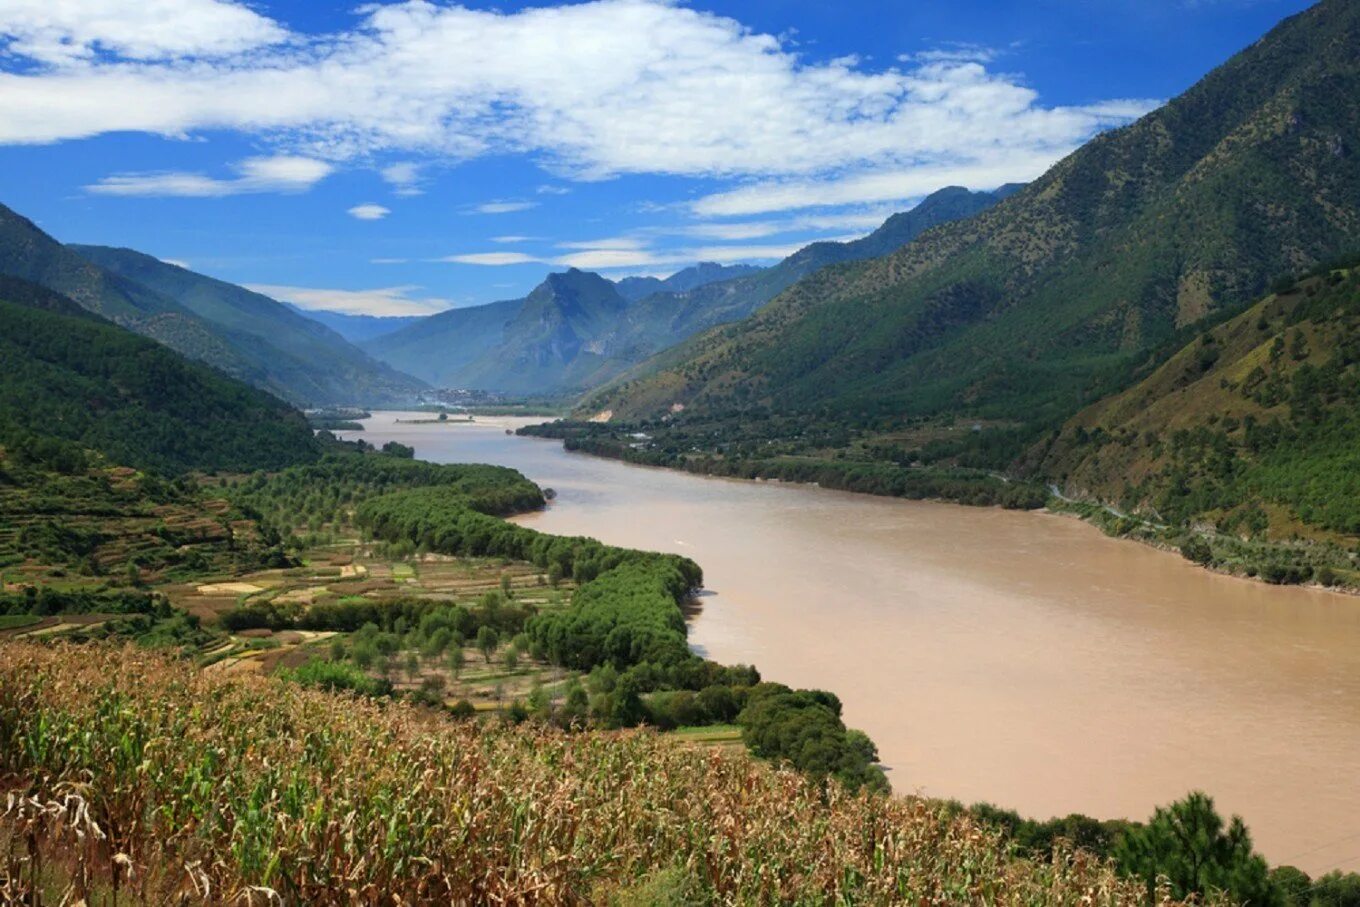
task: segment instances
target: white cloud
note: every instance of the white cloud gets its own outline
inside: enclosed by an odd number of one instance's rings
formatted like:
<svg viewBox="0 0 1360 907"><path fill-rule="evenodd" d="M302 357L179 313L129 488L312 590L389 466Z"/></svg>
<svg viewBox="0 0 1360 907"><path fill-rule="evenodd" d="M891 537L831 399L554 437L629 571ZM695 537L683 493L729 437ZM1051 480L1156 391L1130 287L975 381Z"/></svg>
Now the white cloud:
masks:
<svg viewBox="0 0 1360 907"><path fill-rule="evenodd" d="M282 155L246 159L234 165L240 176L226 180L198 173L173 171L115 174L85 187L87 191L98 194L122 196L155 196L220 197L248 193L305 191L333 172L335 166L324 161L299 156Z"/></svg>
<svg viewBox="0 0 1360 907"><path fill-rule="evenodd" d="M639 237L631 236L620 236L593 240L561 242L557 244L558 248L584 250L637 250L647 246L647 241Z"/></svg>
<svg viewBox="0 0 1360 907"><path fill-rule="evenodd" d="M331 311L350 314L385 315L428 315L454 307L448 299L412 296L420 287L410 285L364 290L351 290L257 284L246 286L250 290L291 303L303 309Z"/></svg>
<svg viewBox="0 0 1360 907"><path fill-rule="evenodd" d="M0 34L8 39L0 42L9 53L49 64L69 64L95 59L99 52L112 53L131 60L148 61L187 56L223 56L279 42L288 37L285 29L242 4L220 0L6 0L0 7Z"/></svg>
<svg viewBox="0 0 1360 907"><path fill-rule="evenodd" d="M176 137L208 130L236 130L285 152L342 162L399 153L423 162L456 161L489 154L528 154L554 173L583 180L635 173L819 181L831 174L874 171L943 173L988 164L1002 182L1033 175L1033 160L1054 161L1098 130L1144 111L1147 102L1050 108L1014 77L991 73L975 52L878 68L854 58L813 63L782 38L756 32L737 21L666 0L601 0L500 12L413 1L361 6L363 17L351 31L325 36L290 35L246 7L217 0L152 0L162 16L141 13L142 0L10 0L0 11L0 29L18 66L0 74L0 143L47 142L117 131L147 132ZM399 191L415 189L417 171L404 165L390 181ZM52 49L51 33L81 49L73 54ZM77 10L48 17L49 5ZM86 9L110 10L108 15L79 15Z"/></svg>
<svg viewBox="0 0 1360 907"><path fill-rule="evenodd" d="M580 251L548 259L548 263L563 267L572 267L589 270L642 267L643 266L663 264L676 259L643 249L598 248Z"/></svg>
<svg viewBox="0 0 1360 907"><path fill-rule="evenodd" d="M403 161L391 164L381 169L380 174L384 181L393 187L394 194L407 197L421 195L423 191L420 186L422 175L422 164L415 162Z"/></svg>
<svg viewBox="0 0 1360 907"><path fill-rule="evenodd" d="M378 204L367 203L357 205L348 209L347 213L356 219L370 221L379 220L385 217L390 213L390 209Z"/></svg>
<svg viewBox="0 0 1360 907"><path fill-rule="evenodd" d="M472 206L469 210L473 213L484 214L500 214L520 212L537 207L537 202L513 201L493 201Z"/></svg>
<svg viewBox="0 0 1360 907"><path fill-rule="evenodd" d="M161 258L159 260L166 264L181 268L187 270L191 268L187 261L181 259Z"/></svg>
<svg viewBox="0 0 1360 907"><path fill-rule="evenodd" d="M492 252L488 253L468 253L447 256L437 260L442 262L489 266L502 266L535 263L541 261L536 257L522 253L512 252Z"/></svg>
<svg viewBox="0 0 1360 907"><path fill-rule="evenodd" d="M533 241L535 237L520 235L504 235L500 236L490 237L490 241L499 244L515 244Z"/></svg>
<svg viewBox="0 0 1360 907"><path fill-rule="evenodd" d="M571 188L550 184L539 185L536 191L541 195L563 195L570 194Z"/></svg>

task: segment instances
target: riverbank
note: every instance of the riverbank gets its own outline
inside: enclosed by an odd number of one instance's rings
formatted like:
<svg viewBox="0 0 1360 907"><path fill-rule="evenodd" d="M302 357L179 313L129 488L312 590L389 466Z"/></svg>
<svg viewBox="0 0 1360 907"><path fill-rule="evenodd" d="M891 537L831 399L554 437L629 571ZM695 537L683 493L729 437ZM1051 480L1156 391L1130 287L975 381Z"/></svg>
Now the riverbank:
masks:
<svg viewBox="0 0 1360 907"><path fill-rule="evenodd" d="M1105 503L1068 497L1055 487L1032 480L1011 478L984 469L909 467L880 462L803 457L733 459L699 454L677 456L649 448L646 434L634 433L627 442L593 436L601 426L559 422L520 427L520 435L561 440L566 449L625 462L718 477L789 482L877 496L1019 510L1045 510L1080 517L1112 537L1140 542L1162 551L1175 552L1211 572L1277 585L1311 586L1360 595L1360 566L1355 549L1320 541L1280 542L1220 533L1207 526L1168 526L1125 513Z"/></svg>

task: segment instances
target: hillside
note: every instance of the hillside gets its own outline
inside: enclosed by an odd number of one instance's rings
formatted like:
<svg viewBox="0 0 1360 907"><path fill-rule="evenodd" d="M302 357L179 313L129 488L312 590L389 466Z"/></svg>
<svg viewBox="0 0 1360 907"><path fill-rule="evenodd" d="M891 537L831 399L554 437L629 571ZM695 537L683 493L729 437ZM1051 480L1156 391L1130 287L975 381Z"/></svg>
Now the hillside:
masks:
<svg viewBox="0 0 1360 907"><path fill-rule="evenodd" d="M226 343L253 367L256 383L297 404L317 406L353 403L380 405L409 401L423 389L423 384L371 358L334 331L261 294L162 261L134 250L73 244L67 248L106 271L179 304L204 320Z"/></svg>
<svg viewBox="0 0 1360 907"><path fill-rule="evenodd" d="M830 264L884 255L932 226L975 214L1014 191L1012 186L991 193L973 193L955 186L932 194L910 211L894 215L869 236L850 242L819 242L808 246L769 269L702 263L665 278L627 278L613 285L597 275L576 271L550 277L527 298L440 313L362 344L374 356L433 385L518 393L575 393L609 381L653 355L715 325L743 319L800 278Z"/></svg>
<svg viewBox="0 0 1360 907"><path fill-rule="evenodd" d="M1224 533L1264 539L1325 538L1353 545L1360 534L1360 382L1360 271L1336 271L1310 278L1269 297L1196 338L1139 383L1076 414L1057 435L1032 451L1028 468L1055 478L1068 494L1097 498L1172 524L1211 524Z"/></svg>
<svg viewBox="0 0 1360 907"><path fill-rule="evenodd" d="M245 385L89 313L50 290L12 277L0 279L0 393L0 441L8 450L31 449L44 458L55 440L100 452L119 465L175 472L190 468L219 469L275 468L315 457L317 449L303 415L267 393Z"/></svg>
<svg viewBox="0 0 1360 907"><path fill-rule="evenodd" d="M682 404L691 411L761 410L838 412L858 421L956 413L1017 423L1048 425L1120 385L1151 348L1167 341L1178 328L1257 297L1271 276L1305 267L1360 245L1360 56L1360 4L1329 0L1281 24L1172 102L1127 127L1099 136L1022 190L976 217L935 227L896 253L867 262L824 268L793 286L748 320L702 335L589 402L582 413L609 410L618 418L657 415Z"/></svg>
<svg viewBox="0 0 1360 907"><path fill-rule="evenodd" d="M242 353L223 340L206 322L175 301L103 269L81 257L38 228L34 223L0 204L0 274L21 278L63 294L86 309L140 334L152 338L193 359L207 363L231 375L258 384L264 376Z"/></svg>

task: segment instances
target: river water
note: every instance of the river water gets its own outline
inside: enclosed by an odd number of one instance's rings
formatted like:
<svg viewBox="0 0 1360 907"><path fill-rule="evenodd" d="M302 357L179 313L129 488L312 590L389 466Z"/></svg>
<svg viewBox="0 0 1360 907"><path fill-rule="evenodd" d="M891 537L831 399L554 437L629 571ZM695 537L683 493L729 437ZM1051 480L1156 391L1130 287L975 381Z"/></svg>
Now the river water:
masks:
<svg viewBox="0 0 1360 907"><path fill-rule="evenodd" d="M396 413L376 413L360 435L377 444L391 439L414 446L419 458L442 462L487 462L510 466L558 494L550 508L517 521L549 533L590 535L609 543L686 554L704 568L706 589L689 634L695 650L722 663L753 663L766 679L835 691L844 701L845 720L875 739L895 790L970 801L987 800L1039 818L1079 811L1096 817L1147 817L1153 807L1200 788L1214 795L1221 811L1240 813L1271 863L1291 863L1310 872L1360 869L1360 599L1310 589L1273 587L1204 572L1175 555L1108 538L1083 522L1061 516L896 500L800 486L699 477L565 452L559 442L515 437L505 432L533 420L482 418L474 424L395 424Z"/></svg>

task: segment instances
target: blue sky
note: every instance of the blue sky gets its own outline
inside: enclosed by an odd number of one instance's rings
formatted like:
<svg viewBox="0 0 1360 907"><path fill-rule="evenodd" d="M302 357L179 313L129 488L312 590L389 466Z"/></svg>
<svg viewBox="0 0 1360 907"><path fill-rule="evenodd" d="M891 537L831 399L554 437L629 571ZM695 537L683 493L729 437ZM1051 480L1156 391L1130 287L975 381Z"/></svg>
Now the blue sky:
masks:
<svg viewBox="0 0 1360 907"><path fill-rule="evenodd" d="M597 0L583 3L329 4L275 0L0 0L0 199L62 240L129 246L309 307L388 314L418 313L521 296L549 271L575 265L613 276L669 273L698 260L770 262L812 239L858 236L943 184L983 189L1032 177L1096 132L1124 123L1184 89L1284 17L1310 5L1299 0L741 0Z"/></svg>

